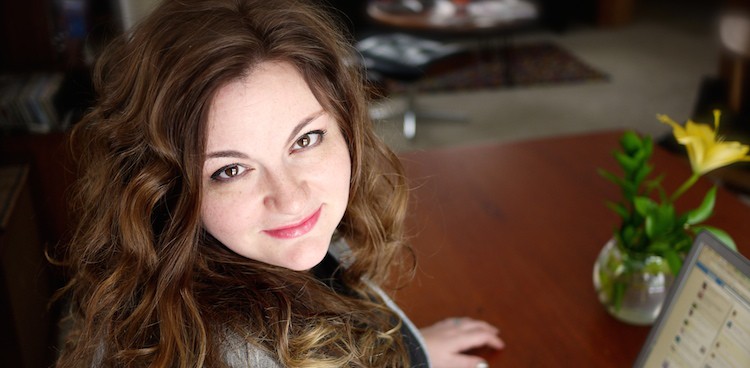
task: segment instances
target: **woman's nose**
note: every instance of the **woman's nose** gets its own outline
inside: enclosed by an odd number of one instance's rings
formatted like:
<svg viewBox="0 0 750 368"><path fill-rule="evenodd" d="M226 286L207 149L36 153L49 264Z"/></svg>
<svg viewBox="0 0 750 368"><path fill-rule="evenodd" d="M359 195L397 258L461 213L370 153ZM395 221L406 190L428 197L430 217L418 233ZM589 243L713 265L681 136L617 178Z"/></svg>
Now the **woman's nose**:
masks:
<svg viewBox="0 0 750 368"><path fill-rule="evenodd" d="M293 215L297 215L301 212L307 209L306 206L308 198L308 189L305 180L294 173L293 170L286 169L273 172L267 171L265 176L267 188L264 200L264 205L281 213Z"/></svg>

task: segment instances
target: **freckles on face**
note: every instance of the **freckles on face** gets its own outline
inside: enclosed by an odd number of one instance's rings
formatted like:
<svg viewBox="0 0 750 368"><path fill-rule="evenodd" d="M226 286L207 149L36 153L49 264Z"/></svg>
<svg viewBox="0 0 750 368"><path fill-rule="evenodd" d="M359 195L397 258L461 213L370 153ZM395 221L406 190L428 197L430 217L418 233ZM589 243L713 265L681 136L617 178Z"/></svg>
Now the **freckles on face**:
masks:
<svg viewBox="0 0 750 368"><path fill-rule="evenodd" d="M324 110L300 74L290 63L268 62L259 65L245 78L231 82L220 88L212 102L207 124L206 159L204 163L201 216L204 228L231 251L251 259L295 270L309 269L320 261L327 251L331 238L345 211L348 201L351 166L348 147L336 121Z"/></svg>

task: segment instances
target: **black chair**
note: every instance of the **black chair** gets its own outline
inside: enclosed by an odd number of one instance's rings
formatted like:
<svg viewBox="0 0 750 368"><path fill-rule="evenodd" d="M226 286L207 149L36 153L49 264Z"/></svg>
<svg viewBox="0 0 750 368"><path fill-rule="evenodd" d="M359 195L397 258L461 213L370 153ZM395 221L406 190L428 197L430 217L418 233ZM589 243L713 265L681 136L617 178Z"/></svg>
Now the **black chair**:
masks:
<svg viewBox="0 0 750 368"><path fill-rule="evenodd" d="M356 45L367 72L368 79L373 80L387 78L402 82L407 85L406 94L406 109L402 112L396 112L390 115L377 115L372 117L377 120L383 119L403 114L403 134L408 139L413 139L416 134L416 127L417 119L425 119L458 121L467 119L464 114L453 112L438 112L419 109L416 102L417 82L424 77L430 66L464 51L463 46L443 43L412 35L401 33L384 33L367 37L359 41Z"/></svg>

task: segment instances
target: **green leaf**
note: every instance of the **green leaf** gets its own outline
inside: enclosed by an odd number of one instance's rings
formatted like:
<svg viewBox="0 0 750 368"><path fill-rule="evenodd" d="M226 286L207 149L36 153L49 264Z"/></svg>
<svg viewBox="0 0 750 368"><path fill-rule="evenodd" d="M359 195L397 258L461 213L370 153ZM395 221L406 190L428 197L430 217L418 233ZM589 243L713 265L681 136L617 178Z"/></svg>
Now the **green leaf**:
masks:
<svg viewBox="0 0 750 368"><path fill-rule="evenodd" d="M658 206L656 202L649 198L640 196L633 199L633 203L636 210L641 216L647 217L649 213L653 212Z"/></svg>
<svg viewBox="0 0 750 368"><path fill-rule="evenodd" d="M599 175L611 182L621 187L623 186L623 179L608 171L603 169L599 169L598 171Z"/></svg>
<svg viewBox="0 0 750 368"><path fill-rule="evenodd" d="M664 257L669 265L670 269L674 275L678 274L682 266L682 261L677 252L668 248L664 253Z"/></svg>
<svg viewBox="0 0 750 368"><path fill-rule="evenodd" d="M661 183L664 177L664 173L663 175L659 175L657 178L647 181L646 184L645 183L648 192L661 188Z"/></svg>
<svg viewBox="0 0 750 368"><path fill-rule="evenodd" d="M632 131L627 131L620 137L620 144L623 149L626 153L631 154L639 150L642 146L642 142L638 134Z"/></svg>
<svg viewBox="0 0 750 368"><path fill-rule="evenodd" d="M661 204L663 205L657 206L646 215L646 220L645 224L646 232L650 239L658 238L670 233L674 226L675 222L675 214L674 207L669 204Z"/></svg>
<svg viewBox="0 0 750 368"><path fill-rule="evenodd" d="M655 241L651 243L647 249L647 252L652 253L662 253L668 250L670 247L669 243L662 241Z"/></svg>
<svg viewBox="0 0 750 368"><path fill-rule="evenodd" d="M633 183L629 182L623 182L622 185L622 197L626 199L624 200L628 202L633 202L633 200L638 194L638 187L636 187Z"/></svg>
<svg viewBox="0 0 750 368"><path fill-rule="evenodd" d="M680 253L687 253L690 249L692 245L693 241L691 237L687 236L684 236L683 238L673 243L674 244L672 248L677 252Z"/></svg>
<svg viewBox="0 0 750 368"><path fill-rule="evenodd" d="M694 226L693 229L697 232L704 230L709 232L725 244L729 248L735 251L737 251L736 245L734 241L729 234L722 230L715 227L704 225L699 226Z"/></svg>
<svg viewBox="0 0 750 368"><path fill-rule="evenodd" d="M636 185L640 185L650 173L651 173L652 169L651 165L645 164L641 166L640 166L636 173L634 174L633 181Z"/></svg>
<svg viewBox="0 0 750 368"><path fill-rule="evenodd" d="M632 226L624 225L619 234L618 243L622 245L626 249L630 249L633 244L635 236L635 232Z"/></svg>
<svg viewBox="0 0 750 368"><path fill-rule="evenodd" d="M718 187L714 186L707 192L700 206L697 208L688 212L687 215L687 223L693 225L704 221L712 214L715 203L716 197L717 188Z"/></svg>
<svg viewBox="0 0 750 368"><path fill-rule="evenodd" d="M628 202L632 202L634 198L638 193L637 191L638 189L636 185L634 183L625 181L622 185L622 190L623 196Z"/></svg>
<svg viewBox="0 0 750 368"><path fill-rule="evenodd" d="M630 215L629 211L628 210L623 204L619 203L610 202L606 202L607 207L609 208L616 213L621 217L626 220Z"/></svg>
<svg viewBox="0 0 750 368"><path fill-rule="evenodd" d="M649 153L645 148L636 152L632 157L633 160L636 164L636 168L638 168L644 164L649 158Z"/></svg>
<svg viewBox="0 0 750 368"><path fill-rule="evenodd" d="M618 162L625 172L628 173L634 172L638 168L638 164L633 158L626 155L620 152L615 152L615 157Z"/></svg>
<svg viewBox="0 0 750 368"><path fill-rule="evenodd" d="M642 142L642 146L645 153L647 159L651 157L653 150L653 141L651 136L646 135L643 139Z"/></svg>
<svg viewBox="0 0 750 368"><path fill-rule="evenodd" d="M682 214L684 215L677 216L675 222L676 220L675 224L682 228L685 228L685 226L687 223L688 215L686 214Z"/></svg>

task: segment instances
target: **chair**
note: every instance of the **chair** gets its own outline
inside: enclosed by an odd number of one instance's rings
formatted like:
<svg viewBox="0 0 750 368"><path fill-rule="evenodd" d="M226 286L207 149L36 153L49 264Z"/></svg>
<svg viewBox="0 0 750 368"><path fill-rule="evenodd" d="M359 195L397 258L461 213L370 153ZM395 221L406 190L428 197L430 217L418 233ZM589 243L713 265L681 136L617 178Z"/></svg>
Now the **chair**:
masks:
<svg viewBox="0 0 750 368"><path fill-rule="evenodd" d="M463 45L447 44L403 33L385 33L366 37L355 45L360 54L370 80L376 80L383 77L393 79L407 84L405 111L393 113L389 116L380 116L372 113L374 119L383 119L403 114L403 134L408 139L413 139L416 134L416 124L418 119L428 119L458 121L467 119L464 115L456 112L438 112L419 109L416 102L417 82L423 78L430 66L437 62L448 58L464 51Z"/></svg>

